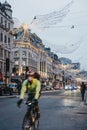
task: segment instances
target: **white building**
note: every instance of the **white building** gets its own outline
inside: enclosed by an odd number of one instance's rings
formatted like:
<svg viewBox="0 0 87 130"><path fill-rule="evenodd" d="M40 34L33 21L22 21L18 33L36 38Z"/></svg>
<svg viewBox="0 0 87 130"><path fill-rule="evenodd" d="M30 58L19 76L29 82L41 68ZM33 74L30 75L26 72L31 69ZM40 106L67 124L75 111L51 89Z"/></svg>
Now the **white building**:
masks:
<svg viewBox="0 0 87 130"><path fill-rule="evenodd" d="M41 39L34 33L31 33L31 30L29 30L27 25L25 24L24 24L19 27L20 28L13 29L14 41L14 45L12 49L11 60L13 64L12 66L13 70L13 73L17 75L21 75L21 74L25 75L26 73L26 67L30 68L35 71L39 73L40 73L41 77L46 78L47 76L47 70L46 66L47 67L46 63L47 59L47 54L44 50L44 46Z"/></svg>

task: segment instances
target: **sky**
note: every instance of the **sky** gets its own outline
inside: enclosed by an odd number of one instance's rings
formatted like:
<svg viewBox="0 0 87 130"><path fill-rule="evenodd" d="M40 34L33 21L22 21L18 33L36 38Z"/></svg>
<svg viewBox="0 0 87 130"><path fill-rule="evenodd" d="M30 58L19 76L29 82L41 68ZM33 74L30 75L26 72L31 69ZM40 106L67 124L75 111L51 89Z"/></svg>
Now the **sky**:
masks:
<svg viewBox="0 0 87 130"><path fill-rule="evenodd" d="M42 40L44 45L46 45L46 47L50 47L53 52L57 54L59 58L62 57L70 58L72 61L73 62L79 62L81 65L81 69L87 70L87 58L86 54L87 48L87 7L87 0L7 0L8 3L12 6L13 14L13 18L17 20L17 23L25 23L29 25L30 27L30 25L34 19L32 19L36 16L37 19L35 19L37 23L36 25L31 28L31 32L35 32ZM70 2L71 4L68 8L66 7ZM1 3L5 2L5 0L0 0ZM63 17L60 17L60 13L63 16Z"/></svg>

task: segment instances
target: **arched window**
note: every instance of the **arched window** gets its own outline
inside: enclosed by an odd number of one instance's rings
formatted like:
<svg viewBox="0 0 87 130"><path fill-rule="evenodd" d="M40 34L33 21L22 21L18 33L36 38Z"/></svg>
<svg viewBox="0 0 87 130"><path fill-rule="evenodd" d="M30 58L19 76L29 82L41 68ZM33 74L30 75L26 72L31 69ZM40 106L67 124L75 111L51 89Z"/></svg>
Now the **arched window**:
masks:
<svg viewBox="0 0 87 130"><path fill-rule="evenodd" d="M19 55L18 51L15 51L14 54L15 56L19 56Z"/></svg>

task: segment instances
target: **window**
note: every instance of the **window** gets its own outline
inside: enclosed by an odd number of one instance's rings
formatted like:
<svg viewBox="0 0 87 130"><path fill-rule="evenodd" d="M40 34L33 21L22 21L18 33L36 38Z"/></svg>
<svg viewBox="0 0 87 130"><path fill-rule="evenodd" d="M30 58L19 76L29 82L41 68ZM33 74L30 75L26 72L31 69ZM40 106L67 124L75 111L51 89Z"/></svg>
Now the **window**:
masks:
<svg viewBox="0 0 87 130"><path fill-rule="evenodd" d="M8 38L8 43L10 43L10 38Z"/></svg>
<svg viewBox="0 0 87 130"><path fill-rule="evenodd" d="M4 50L4 57L5 59L7 55L7 51L5 50Z"/></svg>
<svg viewBox="0 0 87 130"><path fill-rule="evenodd" d="M22 65L25 66L26 65L26 61L24 60L22 60Z"/></svg>
<svg viewBox="0 0 87 130"><path fill-rule="evenodd" d="M1 24L3 24L3 17L1 17Z"/></svg>
<svg viewBox="0 0 87 130"><path fill-rule="evenodd" d="M4 43L7 43L7 36L5 35L4 39Z"/></svg>
<svg viewBox="0 0 87 130"><path fill-rule="evenodd" d="M1 33L1 39L0 39L2 43L3 41L3 33Z"/></svg>
<svg viewBox="0 0 87 130"><path fill-rule="evenodd" d="M28 57L30 57L30 51L28 54Z"/></svg>
<svg viewBox="0 0 87 130"><path fill-rule="evenodd" d="M26 52L24 50L22 53L23 56L26 56Z"/></svg>
<svg viewBox="0 0 87 130"><path fill-rule="evenodd" d="M15 65L19 65L19 64L18 60L15 60Z"/></svg>
<svg viewBox="0 0 87 130"><path fill-rule="evenodd" d="M8 23L8 27L10 30L10 23Z"/></svg>
<svg viewBox="0 0 87 130"><path fill-rule="evenodd" d="M5 19L5 28L7 28L7 21Z"/></svg>
<svg viewBox="0 0 87 130"><path fill-rule="evenodd" d="M8 57L10 57L10 52L8 52Z"/></svg>
<svg viewBox="0 0 87 130"><path fill-rule="evenodd" d="M15 56L19 56L19 55L18 51L15 51Z"/></svg>
<svg viewBox="0 0 87 130"><path fill-rule="evenodd" d="M3 51L1 47L0 50L0 57L3 57Z"/></svg>

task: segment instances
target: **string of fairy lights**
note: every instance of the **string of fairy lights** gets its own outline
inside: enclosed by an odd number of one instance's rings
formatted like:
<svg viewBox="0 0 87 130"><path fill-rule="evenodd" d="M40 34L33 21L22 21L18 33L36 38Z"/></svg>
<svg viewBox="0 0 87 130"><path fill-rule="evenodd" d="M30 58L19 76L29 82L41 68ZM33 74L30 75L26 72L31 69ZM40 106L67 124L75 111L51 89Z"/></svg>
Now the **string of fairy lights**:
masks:
<svg viewBox="0 0 87 130"><path fill-rule="evenodd" d="M71 16L70 18L74 20L78 19L78 17L85 17L86 19L87 11L87 10L85 10L74 12L75 11L71 12L70 9L70 8L74 2L73 0L72 1L68 3L65 7L60 10L54 11L48 14L42 15L36 15L33 19L31 23L30 22L29 27L30 29L37 28L39 31L40 27L42 30L47 29L55 28L62 29L60 28L66 29L64 28L71 29L69 28L74 29L78 26L85 26L87 25L76 23L78 24L72 24L64 25L64 24L59 26L58 23L62 21L66 16L67 15L69 14ZM51 46L54 51L55 49L55 52L60 52L58 53L65 54L72 53L79 48L85 38L86 38L87 34L86 33L80 37L79 40L78 40L73 43L72 42L72 41L67 42L62 45L57 44L49 42L50 48ZM21 24L22 23L18 20L18 23L16 18L14 18L14 19L14 23L18 24L19 28ZM46 46L49 43L43 39L42 39Z"/></svg>

